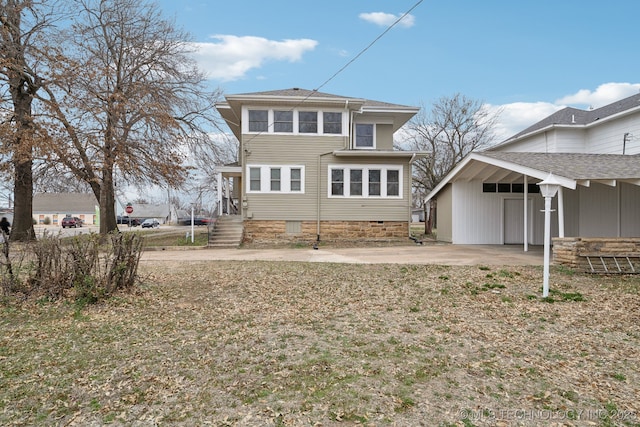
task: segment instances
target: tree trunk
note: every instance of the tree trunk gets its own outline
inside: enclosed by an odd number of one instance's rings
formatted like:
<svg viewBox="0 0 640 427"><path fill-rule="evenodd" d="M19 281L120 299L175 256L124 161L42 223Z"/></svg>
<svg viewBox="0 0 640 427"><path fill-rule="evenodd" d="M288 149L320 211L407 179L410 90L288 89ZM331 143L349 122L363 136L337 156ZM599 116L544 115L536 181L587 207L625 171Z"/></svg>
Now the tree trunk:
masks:
<svg viewBox="0 0 640 427"><path fill-rule="evenodd" d="M35 239L32 214L33 200L32 171L32 162L30 159L25 161L17 161L14 166L15 170L14 181L14 216L11 231L11 241L27 241Z"/></svg>
<svg viewBox="0 0 640 427"><path fill-rule="evenodd" d="M435 222L436 208L436 204L435 200L430 200L428 203L428 216L425 221L425 235L431 235L433 232L433 227ZM427 209L426 205L425 207L425 211Z"/></svg>
<svg viewBox="0 0 640 427"><path fill-rule="evenodd" d="M33 186L32 155L34 134L31 113L31 107L33 99L32 92L34 88L25 91L25 87L30 88L26 79L22 75L16 74L10 81L10 88L14 109L14 116L16 123L16 130L14 134L14 139L11 143L13 155L14 177L14 218L12 226L10 240L15 241L27 241L35 239L35 234L33 226Z"/></svg>
<svg viewBox="0 0 640 427"><path fill-rule="evenodd" d="M112 168L105 168L103 178L100 189L100 196L99 200L100 208L100 234L104 236L109 233L117 230L115 206L115 192L113 182L113 172Z"/></svg>

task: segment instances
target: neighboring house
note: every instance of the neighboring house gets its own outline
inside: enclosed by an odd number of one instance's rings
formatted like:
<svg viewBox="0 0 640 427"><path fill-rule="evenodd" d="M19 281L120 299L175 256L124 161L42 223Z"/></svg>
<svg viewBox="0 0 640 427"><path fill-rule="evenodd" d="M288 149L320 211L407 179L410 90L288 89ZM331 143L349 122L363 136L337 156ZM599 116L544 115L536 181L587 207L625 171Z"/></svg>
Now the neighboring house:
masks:
<svg viewBox="0 0 640 427"><path fill-rule="evenodd" d="M229 95L216 107L240 143L238 162L218 169L218 212L237 213L242 219L245 241L399 239L408 237L411 218L411 196L412 162L423 153L394 150L393 134L418 112L418 108L293 88L285 90Z"/></svg>
<svg viewBox="0 0 640 427"><path fill-rule="evenodd" d="M562 186L553 202L551 237L640 237L640 93L606 106L588 111L572 108L562 109L489 150L471 153L463 159L427 197L427 201L437 199L437 240L461 244L525 244L544 244L544 201L539 192L538 184L552 173Z"/></svg>
<svg viewBox="0 0 640 427"><path fill-rule="evenodd" d="M177 213L175 209L173 209L171 205L167 204L132 203L131 206L133 208L133 212L129 215L124 210L124 206L122 209L121 216L126 216L128 215L133 218L138 218L143 220L149 218L157 219L162 224L164 224L177 221Z"/></svg>
<svg viewBox="0 0 640 427"><path fill-rule="evenodd" d="M94 195L89 193L40 193L33 196L33 218L36 224L43 224L60 225L61 220L66 216L71 216L78 217L87 225L99 225L99 205Z"/></svg>

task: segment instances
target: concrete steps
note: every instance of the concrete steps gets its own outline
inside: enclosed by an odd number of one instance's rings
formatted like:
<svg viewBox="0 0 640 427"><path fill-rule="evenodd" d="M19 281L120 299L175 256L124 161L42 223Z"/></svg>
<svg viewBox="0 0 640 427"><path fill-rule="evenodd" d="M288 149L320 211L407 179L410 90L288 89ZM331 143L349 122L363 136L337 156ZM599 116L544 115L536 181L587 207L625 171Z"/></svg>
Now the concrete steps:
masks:
<svg viewBox="0 0 640 427"><path fill-rule="evenodd" d="M243 234L243 226L242 217L238 215L225 215L217 218L215 226L209 237L208 247L213 248L238 248L242 242Z"/></svg>

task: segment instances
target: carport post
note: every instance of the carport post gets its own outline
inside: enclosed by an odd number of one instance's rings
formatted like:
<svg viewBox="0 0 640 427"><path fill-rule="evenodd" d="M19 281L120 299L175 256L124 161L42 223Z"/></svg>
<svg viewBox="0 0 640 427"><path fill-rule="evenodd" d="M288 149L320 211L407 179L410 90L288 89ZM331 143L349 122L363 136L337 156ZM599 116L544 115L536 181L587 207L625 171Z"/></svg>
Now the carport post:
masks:
<svg viewBox="0 0 640 427"><path fill-rule="evenodd" d="M545 199L545 207L544 211L545 215L544 242L544 248L543 287L543 292L542 297L544 298L548 297L549 291L549 275L550 253L550 225L551 203L552 199L555 195L560 187L559 183L551 173L545 180L538 183L542 195Z"/></svg>

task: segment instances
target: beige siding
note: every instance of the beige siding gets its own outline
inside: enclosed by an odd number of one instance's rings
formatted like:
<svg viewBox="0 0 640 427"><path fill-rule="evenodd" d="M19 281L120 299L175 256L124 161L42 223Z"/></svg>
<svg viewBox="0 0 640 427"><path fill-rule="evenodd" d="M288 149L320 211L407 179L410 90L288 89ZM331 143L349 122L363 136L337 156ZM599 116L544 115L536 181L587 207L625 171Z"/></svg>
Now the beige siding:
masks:
<svg viewBox="0 0 640 427"><path fill-rule="evenodd" d="M393 129L392 125L382 124L377 124L376 127L376 149L381 150L393 150Z"/></svg>
<svg viewBox="0 0 640 427"><path fill-rule="evenodd" d="M332 156L333 151L342 149L348 144L347 137L316 136L258 135L244 135L243 164L245 168L250 165L299 165L305 168L305 182L303 194L247 193L247 186L250 180L245 180L243 191L243 201L246 201L245 215L254 220L318 220L318 201L320 202L321 220L395 221L410 221L410 177L411 169L406 159L402 160L395 158L346 158ZM328 167L331 164L357 165L403 165L402 186L402 197L378 199L374 198L328 198Z"/></svg>
<svg viewBox="0 0 640 427"><path fill-rule="evenodd" d="M321 191L321 220L354 220L377 221L410 221L411 208L410 203L410 168L407 161L393 159L371 158L367 160L351 158L336 158L328 155L323 161L320 193ZM367 166L372 164L381 165L403 165L403 173L402 178L403 184L401 198L378 198L372 197L366 198L348 197L344 198L336 197L328 197L328 165L358 165Z"/></svg>
<svg viewBox="0 0 640 427"><path fill-rule="evenodd" d="M341 136L334 137L326 136L245 135L244 167L248 165L300 165L305 167L305 182L303 194L247 193L248 177L243 188L243 198L247 203L245 214L255 220L315 220L317 216L318 180L318 162L320 155L344 148L348 138Z"/></svg>

